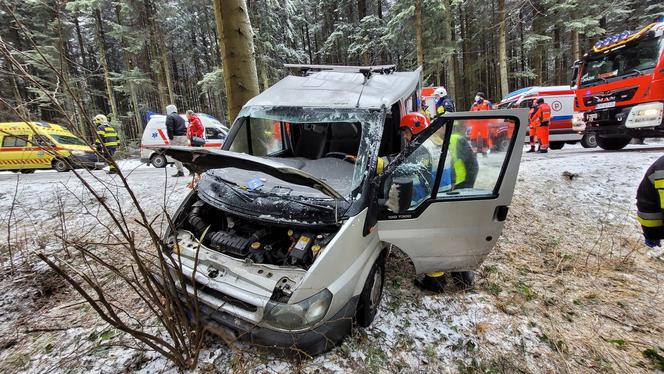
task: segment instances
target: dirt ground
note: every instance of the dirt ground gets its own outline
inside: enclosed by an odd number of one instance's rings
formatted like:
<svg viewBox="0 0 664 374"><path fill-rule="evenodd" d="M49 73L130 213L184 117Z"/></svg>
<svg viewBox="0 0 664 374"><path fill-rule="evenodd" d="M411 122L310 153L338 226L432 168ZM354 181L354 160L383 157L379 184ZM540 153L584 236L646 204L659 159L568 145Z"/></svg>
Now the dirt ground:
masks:
<svg viewBox="0 0 664 374"><path fill-rule="evenodd" d="M257 372L261 373L316 372L346 372L555 373L632 373L664 371L664 250L644 247L635 217L634 194L646 168L664 152L664 148L656 144L630 147L617 153L571 146L545 155L524 154L514 199L499 243L476 274L476 284L472 290L458 290L453 287L438 295L422 292L413 286L414 272L408 259L395 250L388 260L385 294L378 315L371 327L357 330L340 346L323 355L299 362L278 358L242 344L230 349L213 336L206 337L196 372ZM77 186L79 182L63 173L40 172L18 178L15 174L0 173L0 239L4 268L0 291L0 372L177 372L175 366L153 352L127 349L128 337L105 324L68 285L34 257L35 251L58 253L57 234L65 224L81 236L96 228L91 212L82 209L91 198ZM171 180L163 187L164 171L128 163L124 166L133 173L129 180L151 214L159 214L166 200L166 208L173 211L186 193L185 180ZM15 271L10 275L6 254L12 241ZM108 277L107 287L121 286ZM11 217L7 213L13 204L15 208ZM66 207L67 216L57 213ZM156 194L155 184L162 185Z"/></svg>

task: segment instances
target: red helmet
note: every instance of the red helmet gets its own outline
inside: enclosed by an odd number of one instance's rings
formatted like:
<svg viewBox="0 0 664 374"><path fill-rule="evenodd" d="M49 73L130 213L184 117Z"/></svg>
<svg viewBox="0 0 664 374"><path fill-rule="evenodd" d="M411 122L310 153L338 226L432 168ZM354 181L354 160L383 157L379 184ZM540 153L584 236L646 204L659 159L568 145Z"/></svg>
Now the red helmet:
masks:
<svg viewBox="0 0 664 374"><path fill-rule="evenodd" d="M402 117L400 121L400 128L409 128L413 135L415 135L419 133L429 126L429 120L426 116L421 113L415 112L411 112Z"/></svg>

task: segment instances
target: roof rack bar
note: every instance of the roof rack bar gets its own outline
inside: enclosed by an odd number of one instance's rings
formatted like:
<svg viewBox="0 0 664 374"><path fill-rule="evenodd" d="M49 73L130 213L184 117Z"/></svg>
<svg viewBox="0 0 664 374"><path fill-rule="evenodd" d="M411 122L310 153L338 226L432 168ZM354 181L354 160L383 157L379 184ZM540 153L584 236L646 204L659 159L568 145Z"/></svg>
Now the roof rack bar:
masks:
<svg viewBox="0 0 664 374"><path fill-rule="evenodd" d="M394 72L396 69L396 65L387 65L365 66L355 66L333 65L322 65L300 64L283 64L287 68L298 69L305 75L310 72L321 71L341 72L348 73L361 73L369 76L372 73L388 74Z"/></svg>

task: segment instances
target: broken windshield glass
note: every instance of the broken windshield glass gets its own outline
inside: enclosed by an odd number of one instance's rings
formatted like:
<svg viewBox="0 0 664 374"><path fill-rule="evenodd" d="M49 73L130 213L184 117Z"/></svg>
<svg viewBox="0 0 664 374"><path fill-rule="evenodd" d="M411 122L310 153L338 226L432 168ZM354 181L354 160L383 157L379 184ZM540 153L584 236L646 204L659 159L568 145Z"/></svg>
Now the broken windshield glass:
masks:
<svg viewBox="0 0 664 374"><path fill-rule="evenodd" d="M301 170L323 181L344 196L354 198L367 174L367 166L371 155L376 152L382 132L384 112L375 110L318 108L253 106L245 108L240 113L236 124L239 128L230 142L230 150L270 159Z"/></svg>

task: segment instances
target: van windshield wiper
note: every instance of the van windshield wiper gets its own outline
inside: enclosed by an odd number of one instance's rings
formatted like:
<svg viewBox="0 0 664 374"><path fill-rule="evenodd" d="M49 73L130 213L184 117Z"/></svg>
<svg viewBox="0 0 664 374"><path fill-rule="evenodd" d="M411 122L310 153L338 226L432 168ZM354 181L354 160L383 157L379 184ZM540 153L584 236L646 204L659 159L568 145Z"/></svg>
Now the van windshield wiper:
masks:
<svg viewBox="0 0 664 374"><path fill-rule="evenodd" d="M212 174L207 174L212 177L217 181L222 183L228 187L228 189L245 202L249 202L253 200L250 197L243 193L237 190L237 189L241 189L241 187L235 183L230 181L228 181L222 178Z"/></svg>

